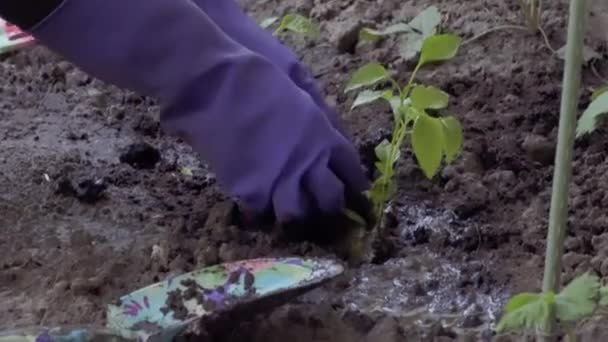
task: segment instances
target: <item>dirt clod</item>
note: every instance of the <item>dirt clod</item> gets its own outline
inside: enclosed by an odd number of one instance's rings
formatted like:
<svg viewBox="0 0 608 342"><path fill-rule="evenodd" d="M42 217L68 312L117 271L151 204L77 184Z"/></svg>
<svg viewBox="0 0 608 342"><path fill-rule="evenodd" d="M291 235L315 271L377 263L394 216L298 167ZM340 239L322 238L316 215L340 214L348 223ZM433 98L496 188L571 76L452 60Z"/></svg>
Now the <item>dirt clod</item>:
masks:
<svg viewBox="0 0 608 342"><path fill-rule="evenodd" d="M56 193L65 196L72 196L84 203L93 204L104 198L105 192L107 185L103 179L96 179L98 180L88 179L80 180L75 184L71 179L64 178L57 183Z"/></svg>
<svg viewBox="0 0 608 342"><path fill-rule="evenodd" d="M128 164L138 169L150 169L154 168L156 164L160 161L160 152L155 148L149 144L145 143L135 143L137 144L132 144L127 147L124 152L121 153L120 158L120 162Z"/></svg>
<svg viewBox="0 0 608 342"><path fill-rule="evenodd" d="M363 27L363 22L357 18L350 18L350 19L332 24L328 27L330 39L337 49L339 53L354 53L358 40L360 31Z"/></svg>
<svg viewBox="0 0 608 342"><path fill-rule="evenodd" d="M379 321L367 335L365 339L366 342L384 341L389 342L398 342L404 340L400 333L400 328L398 322L395 318L390 317L386 317Z"/></svg>
<svg viewBox="0 0 608 342"><path fill-rule="evenodd" d="M553 162L555 149L555 145L549 141L546 137L535 135L528 135L525 139L522 146L526 151L529 157L534 161L545 165L549 165Z"/></svg>

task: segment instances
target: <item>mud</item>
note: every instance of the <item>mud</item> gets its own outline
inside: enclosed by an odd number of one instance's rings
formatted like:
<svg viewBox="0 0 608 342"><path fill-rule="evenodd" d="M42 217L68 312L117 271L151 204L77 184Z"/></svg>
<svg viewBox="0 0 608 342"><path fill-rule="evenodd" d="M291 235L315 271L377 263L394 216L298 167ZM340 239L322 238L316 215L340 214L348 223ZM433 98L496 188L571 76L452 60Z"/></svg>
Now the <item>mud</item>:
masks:
<svg viewBox="0 0 608 342"><path fill-rule="evenodd" d="M105 305L132 291L161 279L207 265L253 257L289 255L332 256L336 250L308 242L296 242L280 233L237 221L232 203L220 192L213 175L184 142L165 135L159 128L157 102L95 80L40 46L2 58L0 64L0 208L0 329L69 324L104 324ZM344 276L269 312L253 314L212 331L213 341L491 341L492 326L506 298L514 292L538 290L541 279L563 62L550 54L541 37L519 30L500 30L466 43L454 61L421 71L420 80L445 89L451 96L450 106L465 128L465 151L456 164L445 168L433 182L423 178L408 147L404 149L398 177L400 193L390 208L387 245L374 263L347 270ZM322 21L323 37L314 43L289 38L285 40L314 71L331 104L338 106L368 168L373 164L373 146L390 133L390 111L381 104L350 111L352 97L342 92L351 72L368 61L378 61L391 67L400 81L406 80L412 65L400 63L394 41L389 40L376 47L357 45L352 32L362 25L385 25L401 18L410 18L431 3L438 6L444 18L441 29L461 35L466 40L500 25L520 23L516 1L466 1L416 0L351 1L249 0L242 3L257 20L296 11ZM563 280L590 269L608 277L607 148L606 128L577 142ZM554 48L564 45L567 3L554 0L545 8L544 27ZM608 63L603 59L584 69L581 109L589 103L590 87L602 84L601 75L608 75ZM606 58L606 38L598 27L605 25L606 9L597 9L591 20L593 27L586 43ZM606 337L605 322L593 320L585 325L583 340L598 341Z"/></svg>

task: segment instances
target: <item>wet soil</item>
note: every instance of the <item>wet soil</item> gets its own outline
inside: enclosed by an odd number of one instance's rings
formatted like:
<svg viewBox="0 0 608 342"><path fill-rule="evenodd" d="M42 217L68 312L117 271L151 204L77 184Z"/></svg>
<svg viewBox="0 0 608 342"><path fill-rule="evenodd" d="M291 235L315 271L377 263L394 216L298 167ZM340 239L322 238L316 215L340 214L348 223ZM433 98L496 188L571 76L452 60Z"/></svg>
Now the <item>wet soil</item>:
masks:
<svg viewBox="0 0 608 342"><path fill-rule="evenodd" d="M165 135L159 128L157 102L97 81L43 48L37 47L5 57L0 60L0 327L4 328L86 323L103 324L106 304L139 287L198 267L245 258L287 255L332 256L335 250L308 242L294 242L279 234L236 222L233 206L217 186L213 175L184 142ZM446 167L436 179L428 182L417 168L410 150L405 147L398 174L399 195L391 206L388 220L390 245L376 262L347 270L340 278L268 313L251 316L213 334L215 341L490 341L492 324L509 294L525 290L538 290L541 278L563 62L550 54L541 37L521 30L504 29L466 43L454 61L422 71L420 80L445 89L451 96L451 109L462 120L465 131L465 151L455 165ZM390 111L381 104L350 111L352 96L343 92L349 73L370 60L390 65L400 80L407 79L411 65L400 61L393 39L374 47L357 45L354 30L362 25L383 25L411 17L430 4L437 5L443 16L442 31L457 33L467 39L500 25L520 24L516 1L467 1L415 0L352 1L250 0L242 3L257 20L297 10L322 22L324 37L315 42L285 39L317 75L330 103L339 107L367 166L371 165L373 147L390 132ZM602 129L577 142L563 280L590 269L608 277L608 197L606 129ZM544 24L550 43L557 48L564 45L567 5L563 0L547 3ZM587 45L606 57L606 8L594 11ZM589 103L589 88L601 84L601 74L608 75L608 62L600 59L584 69L581 109ZM607 332L600 321L591 321L584 330L587 341L602 340Z"/></svg>

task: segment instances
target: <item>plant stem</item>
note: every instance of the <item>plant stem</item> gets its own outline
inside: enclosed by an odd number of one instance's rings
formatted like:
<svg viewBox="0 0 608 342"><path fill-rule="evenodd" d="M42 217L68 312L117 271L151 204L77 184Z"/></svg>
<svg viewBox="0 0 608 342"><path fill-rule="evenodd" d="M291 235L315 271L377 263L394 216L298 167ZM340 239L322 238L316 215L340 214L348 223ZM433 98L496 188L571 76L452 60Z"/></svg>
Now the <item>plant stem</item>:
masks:
<svg viewBox="0 0 608 342"><path fill-rule="evenodd" d="M396 80L394 78L390 77L389 80L390 81L392 86L398 91L399 95L400 98L404 97L400 86Z"/></svg>
<svg viewBox="0 0 608 342"><path fill-rule="evenodd" d="M403 89L407 91L401 93L401 104L409 94L412 85L418 72L422 66L422 63L419 62L411 74L407 84L405 88Z"/></svg>
<svg viewBox="0 0 608 342"><path fill-rule="evenodd" d="M491 33L503 30L514 30L529 31L529 28L527 26L515 25L500 25L502 26L497 26L482 32L478 34L473 37L466 40L462 43L462 47L469 44L477 40L482 38Z"/></svg>
<svg viewBox="0 0 608 342"><path fill-rule="evenodd" d="M558 135L551 203L543 284L543 293L558 292L561 269L561 260L563 253L563 242L566 230L568 207L568 189L571 176L576 124L576 119L581 77L583 43L585 28L586 4L587 0L571 0L570 2L567 44L566 48L565 63ZM555 315L554 308L550 311L542 334L538 336L538 341L551 341L554 328Z"/></svg>
<svg viewBox="0 0 608 342"><path fill-rule="evenodd" d="M401 115L396 115L397 119L394 123L394 127L391 138L389 155L387 161L383 166L382 177L390 173L393 173L388 171L394 170L394 166L396 162L394 162L396 156L399 152L407 131L407 118L401 118ZM397 113L401 113L404 100L409 94L413 82L417 73L422 65L419 63L410 76L407 86L402 90L397 81L390 77L389 80L393 86L399 92L400 106ZM383 198L379 203L375 203L375 212L378 219L378 227L382 227L382 224L384 216L384 210L389 198ZM384 194L388 194L394 175L390 178L384 179L382 185Z"/></svg>

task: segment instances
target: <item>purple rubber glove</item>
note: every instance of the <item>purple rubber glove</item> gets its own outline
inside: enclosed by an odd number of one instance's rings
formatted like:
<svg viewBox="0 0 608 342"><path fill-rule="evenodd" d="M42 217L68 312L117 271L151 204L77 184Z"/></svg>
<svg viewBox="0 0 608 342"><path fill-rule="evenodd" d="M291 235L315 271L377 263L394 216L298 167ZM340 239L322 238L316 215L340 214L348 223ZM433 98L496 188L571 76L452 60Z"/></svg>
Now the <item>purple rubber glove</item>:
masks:
<svg viewBox="0 0 608 342"><path fill-rule="evenodd" d="M369 220L369 206L362 193L368 186L356 150L332 125L308 93L298 88L281 69L264 57L251 51L229 37L201 10L189 0L66 0L60 7L30 31L35 38L94 76L116 85L159 98L161 103L161 123L167 131L183 138L207 161L226 190L237 199L242 208L257 213L272 212L280 222L303 220L312 215L335 215L348 206Z"/></svg>
<svg viewBox="0 0 608 342"><path fill-rule="evenodd" d="M334 126L344 133L339 123L338 116L334 110L328 106L307 67L301 63L295 54L268 31L261 28L251 17L244 13L237 3L233 0L191 0L201 9L227 34L233 39L250 50L263 56L289 76L292 81L311 96L315 102L328 116Z"/></svg>

